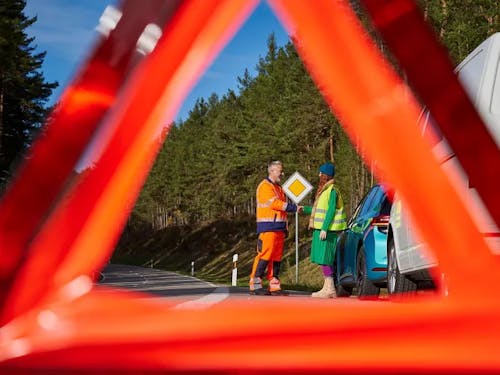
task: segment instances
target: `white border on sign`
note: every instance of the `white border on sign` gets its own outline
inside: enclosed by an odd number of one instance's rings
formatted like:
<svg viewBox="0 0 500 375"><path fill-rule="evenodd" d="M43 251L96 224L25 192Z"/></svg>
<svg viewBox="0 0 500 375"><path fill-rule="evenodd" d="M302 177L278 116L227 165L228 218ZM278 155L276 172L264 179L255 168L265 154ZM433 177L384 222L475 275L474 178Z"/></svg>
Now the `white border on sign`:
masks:
<svg viewBox="0 0 500 375"><path fill-rule="evenodd" d="M296 171L290 176L282 186L287 196L296 204L300 203L305 196L314 188L300 173ZM292 193L289 189L290 185L298 179L305 187L301 194L297 196Z"/></svg>

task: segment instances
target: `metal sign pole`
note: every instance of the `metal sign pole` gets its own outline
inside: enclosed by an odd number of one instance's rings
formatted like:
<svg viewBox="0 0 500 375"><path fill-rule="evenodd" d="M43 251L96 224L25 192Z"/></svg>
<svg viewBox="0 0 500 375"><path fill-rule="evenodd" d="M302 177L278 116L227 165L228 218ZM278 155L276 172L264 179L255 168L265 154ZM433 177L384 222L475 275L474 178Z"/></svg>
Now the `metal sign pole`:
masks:
<svg viewBox="0 0 500 375"><path fill-rule="evenodd" d="M296 278L295 283L298 284L299 276L299 255L298 248L299 250L298 241L298 212L295 212L295 243L296 249L295 253L296 257Z"/></svg>
<svg viewBox="0 0 500 375"><path fill-rule="evenodd" d="M297 206L305 196L313 189L312 185L298 172L294 172L287 180L283 185L283 189L286 194ZM296 252L296 278L295 283L298 284L299 274L299 258L298 231L298 211L295 214L295 242Z"/></svg>

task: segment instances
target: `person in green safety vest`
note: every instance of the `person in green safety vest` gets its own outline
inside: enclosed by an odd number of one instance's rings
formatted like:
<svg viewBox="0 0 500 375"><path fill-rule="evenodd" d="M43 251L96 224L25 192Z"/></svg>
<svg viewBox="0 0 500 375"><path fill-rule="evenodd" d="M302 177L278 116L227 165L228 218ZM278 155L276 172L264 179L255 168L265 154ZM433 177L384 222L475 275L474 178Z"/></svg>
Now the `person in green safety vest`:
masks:
<svg viewBox="0 0 500 375"><path fill-rule="evenodd" d="M319 264L324 276L324 283L322 289L316 292L312 293L312 297L321 298L335 298L336 294L333 279L333 265L338 235L339 232L345 229L347 225L347 221L342 198L340 192L334 184L335 168L333 164L328 162L320 166L319 171L319 185L315 196L315 200L313 206L304 206L303 213L310 214L309 227L313 230L311 252L310 258L312 263Z"/></svg>

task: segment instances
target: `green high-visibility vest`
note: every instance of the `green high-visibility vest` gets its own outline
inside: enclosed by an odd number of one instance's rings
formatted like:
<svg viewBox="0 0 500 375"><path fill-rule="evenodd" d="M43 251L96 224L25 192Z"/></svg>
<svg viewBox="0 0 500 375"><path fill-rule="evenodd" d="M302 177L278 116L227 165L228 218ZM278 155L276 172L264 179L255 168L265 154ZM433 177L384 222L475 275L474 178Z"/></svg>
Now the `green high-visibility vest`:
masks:
<svg viewBox="0 0 500 375"><path fill-rule="evenodd" d="M317 229L321 229L325 219L329 201L332 189L335 189L337 196L337 201L334 218L327 230L332 231L344 230L347 226L347 222L346 215L344 209L343 200L339 191L332 184L328 188L323 191L318 199L314 215L313 222L313 228Z"/></svg>

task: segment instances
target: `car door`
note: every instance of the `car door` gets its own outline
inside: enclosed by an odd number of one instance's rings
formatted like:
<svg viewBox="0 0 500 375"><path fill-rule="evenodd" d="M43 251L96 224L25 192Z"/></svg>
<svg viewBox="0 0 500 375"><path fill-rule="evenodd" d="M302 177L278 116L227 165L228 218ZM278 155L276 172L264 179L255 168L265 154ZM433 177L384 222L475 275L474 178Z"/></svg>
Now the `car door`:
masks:
<svg viewBox="0 0 500 375"><path fill-rule="evenodd" d="M363 239L367 264L386 265L387 263L387 246L385 242L378 241L382 238L381 234L387 235L388 231L388 222L391 206L392 205L390 196L385 190L383 186L380 186L370 205Z"/></svg>
<svg viewBox="0 0 500 375"><path fill-rule="evenodd" d="M366 200L367 196L366 194L357 206L349 220L347 224L346 230L342 232L338 239L336 259L337 271L338 276L339 274L339 280L352 276L352 267L351 263L346 255L348 244L352 242L350 239L352 236L351 229L363 205L363 202Z"/></svg>
<svg viewBox="0 0 500 375"><path fill-rule="evenodd" d="M356 272L356 261L358 245L362 239L367 223L368 217L374 198L377 194L379 187L375 185L368 193L362 201L356 213L350 221L348 229L348 235L346 239L345 250L345 262L346 268L345 272L355 276Z"/></svg>

